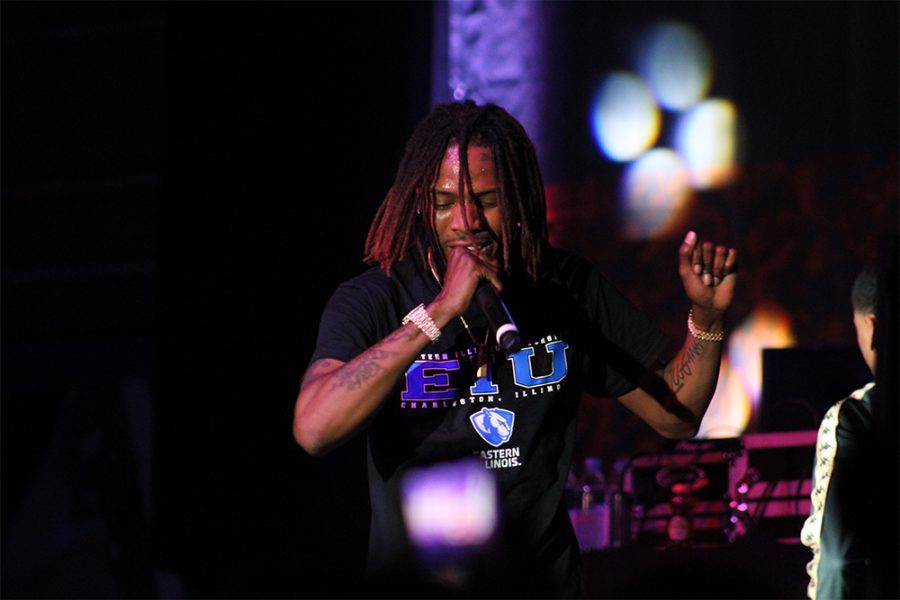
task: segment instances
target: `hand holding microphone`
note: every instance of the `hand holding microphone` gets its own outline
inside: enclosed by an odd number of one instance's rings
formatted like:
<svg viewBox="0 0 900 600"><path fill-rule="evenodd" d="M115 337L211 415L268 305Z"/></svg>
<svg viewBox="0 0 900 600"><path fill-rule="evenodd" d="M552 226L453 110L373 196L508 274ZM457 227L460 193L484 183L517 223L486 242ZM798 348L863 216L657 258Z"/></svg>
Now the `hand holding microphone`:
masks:
<svg viewBox="0 0 900 600"><path fill-rule="evenodd" d="M499 346L508 353L518 351L521 346L519 330L503 301L498 290L502 290L502 283L499 277L495 260L485 254L469 251L462 245L452 248L448 252L444 286L440 296L453 307L457 316L463 314L474 296L475 300L485 316L492 333Z"/></svg>

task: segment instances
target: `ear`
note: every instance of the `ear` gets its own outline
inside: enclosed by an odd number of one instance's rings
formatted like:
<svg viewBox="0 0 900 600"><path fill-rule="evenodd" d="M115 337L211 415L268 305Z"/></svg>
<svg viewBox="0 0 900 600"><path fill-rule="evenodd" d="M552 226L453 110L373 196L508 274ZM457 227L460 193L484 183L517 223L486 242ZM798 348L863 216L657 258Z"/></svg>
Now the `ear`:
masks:
<svg viewBox="0 0 900 600"><path fill-rule="evenodd" d="M865 323L870 332L871 344L871 349L876 351L876 340L877 334L876 321L876 317L873 313L865 316Z"/></svg>

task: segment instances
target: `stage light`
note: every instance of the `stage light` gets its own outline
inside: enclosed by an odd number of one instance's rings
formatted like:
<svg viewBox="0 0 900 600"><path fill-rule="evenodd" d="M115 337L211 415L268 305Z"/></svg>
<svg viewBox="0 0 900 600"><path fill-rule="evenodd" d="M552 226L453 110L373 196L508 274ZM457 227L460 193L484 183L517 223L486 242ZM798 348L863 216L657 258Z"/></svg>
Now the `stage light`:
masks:
<svg viewBox="0 0 900 600"><path fill-rule="evenodd" d="M732 102L724 99L711 99L703 102L679 117L674 133L674 146L683 157L690 171L692 184L695 189L706 189L719 187L733 181L736 175L737 111Z"/></svg>
<svg viewBox="0 0 900 600"><path fill-rule="evenodd" d="M743 384L741 375L736 370L726 354L721 361L717 386L709 407L702 421L696 437L702 439L714 439L739 437L745 430L752 415L752 406L748 393Z"/></svg>
<svg viewBox="0 0 900 600"><path fill-rule="evenodd" d="M623 72L613 72L605 78L594 98L591 114L591 122L595 141L603 153L611 159L620 162L634 159L654 144L659 134L660 122L660 113L649 88L634 74Z"/></svg>
<svg viewBox="0 0 900 600"><path fill-rule="evenodd" d="M750 316L730 334L727 352L722 360L716 391L702 422L697 437L704 439L739 436L744 432L754 414L758 411L762 380L761 356L763 348L781 348L794 346L795 340L789 316L782 308L774 304L762 304L754 309Z"/></svg>
<svg viewBox="0 0 900 600"><path fill-rule="evenodd" d="M670 110L683 110L690 107L707 95L711 83L713 58L708 46L702 35L692 26L679 22L665 22L653 26L644 37L639 45L636 58L638 72L651 88L660 105Z"/></svg>
<svg viewBox="0 0 900 600"><path fill-rule="evenodd" d="M646 153L629 165L623 177L620 195L620 225L625 239L642 240L665 237L680 230L681 223L692 196L688 171L678 154L669 149L657 148Z"/></svg>
<svg viewBox="0 0 900 600"><path fill-rule="evenodd" d="M773 303L765 303L756 307L742 325L730 335L728 353L735 369L740 373L741 379L753 406L754 411L758 410L762 381L762 349L767 348L785 348L794 346L796 342L792 329L790 317L784 309Z"/></svg>

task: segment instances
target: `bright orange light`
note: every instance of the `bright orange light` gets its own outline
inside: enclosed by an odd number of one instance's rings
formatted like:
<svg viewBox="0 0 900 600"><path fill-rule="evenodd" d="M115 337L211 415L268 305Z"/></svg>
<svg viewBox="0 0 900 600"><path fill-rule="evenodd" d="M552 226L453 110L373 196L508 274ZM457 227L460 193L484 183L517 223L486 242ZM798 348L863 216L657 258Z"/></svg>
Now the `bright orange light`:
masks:
<svg viewBox="0 0 900 600"><path fill-rule="evenodd" d="M739 372L733 368L726 355L722 360L716 390L707 412L702 421L697 437L705 439L739 437L746 428L752 415L752 404Z"/></svg>
<svg viewBox="0 0 900 600"><path fill-rule="evenodd" d="M729 357L741 375L741 379L755 411L758 408L762 383L762 349L767 348L785 348L794 346L796 342L792 329L790 317L785 310L775 303L765 303L758 306L737 330L732 333L729 343Z"/></svg>
<svg viewBox="0 0 900 600"><path fill-rule="evenodd" d="M754 413L758 410L762 380L762 349L767 348L786 348L796 344L788 313L775 303L765 303L756 307L749 317L730 334L727 352L722 361L717 388L708 410L703 420L697 437L704 438L736 437L743 433Z"/></svg>

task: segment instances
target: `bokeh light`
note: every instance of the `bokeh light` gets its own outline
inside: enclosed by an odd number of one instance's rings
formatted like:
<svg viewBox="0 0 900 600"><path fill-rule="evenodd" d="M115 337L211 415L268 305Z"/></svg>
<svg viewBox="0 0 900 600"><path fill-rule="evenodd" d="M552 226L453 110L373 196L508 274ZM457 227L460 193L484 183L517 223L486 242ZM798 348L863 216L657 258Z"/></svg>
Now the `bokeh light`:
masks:
<svg viewBox="0 0 900 600"><path fill-rule="evenodd" d="M655 143L659 134L660 122L660 113L650 90L642 80L631 73L613 72L605 78L595 96L591 112L591 122L595 140L602 152L612 160L625 161L634 159Z"/></svg>
<svg viewBox="0 0 900 600"><path fill-rule="evenodd" d="M748 392L743 384L742 376L732 365L726 355L722 360L716 390L698 431L697 437L704 439L729 438L738 437L744 432L752 416L752 404Z"/></svg>
<svg viewBox="0 0 900 600"><path fill-rule="evenodd" d="M680 117L675 129L674 145L687 164L690 171L692 183L695 189L706 189L718 187L730 183L736 177L737 111L733 103L724 99L709 99L701 103Z"/></svg>
<svg viewBox="0 0 900 600"><path fill-rule="evenodd" d="M629 165L623 177L620 195L620 222L622 234L626 239L639 240L662 238L679 231L692 196L688 170L678 154L669 149L657 148L646 153Z"/></svg>
<svg viewBox="0 0 900 600"><path fill-rule="evenodd" d="M697 438L739 437L746 429L752 417L758 413L762 382L762 349L767 348L787 348L796 344L788 312L774 303L765 303L756 307L748 318L730 334L727 352L723 358L717 388L709 408L701 424Z"/></svg>
<svg viewBox="0 0 900 600"><path fill-rule="evenodd" d="M702 35L692 26L679 22L663 22L652 27L639 45L636 58L637 71L652 90L661 106L673 110L685 110L707 95L711 84L713 58L708 46Z"/></svg>
<svg viewBox="0 0 900 600"><path fill-rule="evenodd" d="M466 459L412 470L403 477L402 484L402 507L404 523L411 540L419 548L476 546L484 543L493 535L498 523L498 500L495 481L491 472L486 470L476 461Z"/></svg>
<svg viewBox="0 0 900 600"><path fill-rule="evenodd" d="M782 348L793 347L796 343L789 315L783 308L776 304L768 302L757 306L740 327L733 332L729 340L728 353L734 367L740 373L742 381L752 404L754 412L758 410L762 383L762 350L766 348Z"/></svg>

